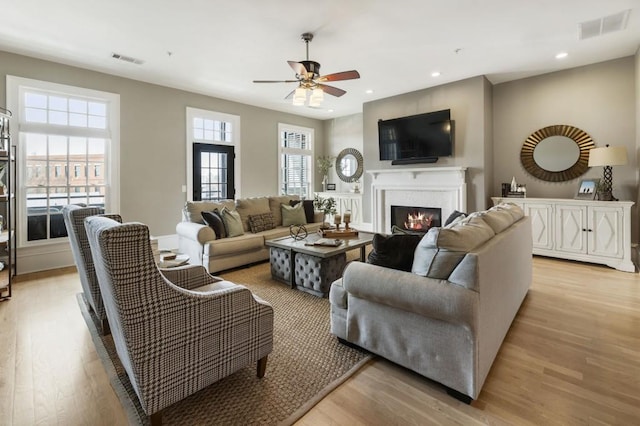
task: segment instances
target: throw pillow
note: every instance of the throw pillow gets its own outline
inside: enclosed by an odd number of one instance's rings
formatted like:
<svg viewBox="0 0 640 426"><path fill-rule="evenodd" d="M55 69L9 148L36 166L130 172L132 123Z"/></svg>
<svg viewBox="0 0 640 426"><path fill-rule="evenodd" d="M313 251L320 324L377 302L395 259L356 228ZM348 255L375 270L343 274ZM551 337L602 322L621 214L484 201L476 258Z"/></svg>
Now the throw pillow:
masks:
<svg viewBox="0 0 640 426"><path fill-rule="evenodd" d="M275 228L274 218L271 212L259 214L249 216L249 223L250 229L252 233L256 233Z"/></svg>
<svg viewBox="0 0 640 426"><path fill-rule="evenodd" d="M414 234L396 234L388 236L380 234L375 234L372 241L373 249L368 257L368 263L389 268L410 272L413 264L414 252L417 246L422 239L422 235Z"/></svg>
<svg viewBox="0 0 640 426"><path fill-rule="evenodd" d="M396 225L393 225L391 229L392 233L392 234L397 235L395 234L412 235L417 235L421 237L424 236L424 235L427 231L408 230L403 228Z"/></svg>
<svg viewBox="0 0 640 426"><path fill-rule="evenodd" d="M227 207L223 207L221 213L222 219L226 229L227 233L227 237L232 237L244 235L244 231L241 218L239 213L235 210L228 209Z"/></svg>
<svg viewBox="0 0 640 426"><path fill-rule="evenodd" d="M315 209L313 202L313 200L291 200L290 203L291 206L295 206L297 204L302 203L305 214L306 223L313 223L314 221Z"/></svg>
<svg viewBox="0 0 640 426"><path fill-rule="evenodd" d="M464 219L467 215L468 214L455 210L454 210L445 221L444 226L447 226L454 222L457 219Z"/></svg>
<svg viewBox="0 0 640 426"><path fill-rule="evenodd" d="M224 223L218 209L214 209L213 211L205 211L201 212L202 217L205 223L214 230L217 239L226 238L226 231Z"/></svg>
<svg viewBox="0 0 640 426"><path fill-rule="evenodd" d="M305 214L302 203L299 203L294 206L291 206L284 204L281 205L282 218L283 226L298 225L307 223Z"/></svg>

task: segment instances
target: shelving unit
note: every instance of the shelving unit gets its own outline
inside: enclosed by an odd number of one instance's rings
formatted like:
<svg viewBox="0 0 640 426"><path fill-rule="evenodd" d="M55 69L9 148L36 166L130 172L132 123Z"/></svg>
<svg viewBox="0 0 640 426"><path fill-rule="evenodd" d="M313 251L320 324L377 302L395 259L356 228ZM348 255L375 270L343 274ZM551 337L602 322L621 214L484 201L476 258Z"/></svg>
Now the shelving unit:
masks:
<svg viewBox="0 0 640 426"><path fill-rule="evenodd" d="M16 220L15 216L16 210L16 200L15 196L16 182L16 153L15 146L11 144L10 125L11 112L0 106L0 187L3 191L0 195L0 214L2 218L0 229L0 262L2 266L0 273L0 302L9 299L12 295L12 283L16 273Z"/></svg>

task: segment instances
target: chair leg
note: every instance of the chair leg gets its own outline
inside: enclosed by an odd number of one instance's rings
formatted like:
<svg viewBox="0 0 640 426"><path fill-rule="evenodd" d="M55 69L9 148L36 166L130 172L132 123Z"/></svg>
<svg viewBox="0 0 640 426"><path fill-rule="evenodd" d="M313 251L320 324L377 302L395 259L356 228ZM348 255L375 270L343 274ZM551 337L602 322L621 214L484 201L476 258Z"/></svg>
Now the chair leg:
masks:
<svg viewBox="0 0 640 426"><path fill-rule="evenodd" d="M268 356L266 356L257 361L257 377L259 378L263 378L265 374L266 370Z"/></svg>
<svg viewBox="0 0 640 426"><path fill-rule="evenodd" d="M157 411L159 412L154 413L149 417L151 426L161 426L162 424L162 411Z"/></svg>

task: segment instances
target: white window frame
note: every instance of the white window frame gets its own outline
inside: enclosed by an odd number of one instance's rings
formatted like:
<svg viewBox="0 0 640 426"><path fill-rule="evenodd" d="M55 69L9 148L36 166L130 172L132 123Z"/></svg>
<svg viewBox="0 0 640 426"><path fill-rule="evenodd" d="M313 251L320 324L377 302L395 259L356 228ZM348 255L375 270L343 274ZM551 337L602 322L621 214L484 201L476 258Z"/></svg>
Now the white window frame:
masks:
<svg viewBox="0 0 640 426"><path fill-rule="evenodd" d="M58 238L42 240L27 241L27 224L26 189L23 184L26 180L26 148L21 139L21 133L26 132L50 133L51 125L42 125L34 123L24 123L21 109L24 91L30 90L58 93L68 96L74 96L97 99L107 104L108 112L107 130L65 128L65 134L72 136L76 135L87 136L93 134L106 140L105 177L106 190L105 199L105 211L109 213L120 213L120 95L112 93L49 82L7 75L6 80L7 106L13 112L12 129L13 144L17 144L18 158L18 194L17 213L19 237L18 246L22 247L41 246L68 242L68 238Z"/></svg>
<svg viewBox="0 0 640 426"><path fill-rule="evenodd" d="M190 107L186 107L186 197L187 201L193 201L193 143L202 143L214 145L222 145L233 146L235 155L234 166L234 176L235 198L241 198L241 159L240 116L207 110ZM232 126L231 141L215 141L199 139L195 139L193 128L193 122L195 118L201 118L210 120L230 122Z"/></svg>
<svg viewBox="0 0 640 426"><path fill-rule="evenodd" d="M315 134L314 136L315 129L283 123L278 123L278 132L277 136L278 150L278 180L276 192L280 196L280 191L283 185L282 176L280 172L283 168L282 159L282 154L293 154L310 155L310 179L309 198L313 199L315 184ZM287 148L282 147L282 133L285 132L307 133L310 149L306 150L303 149Z"/></svg>

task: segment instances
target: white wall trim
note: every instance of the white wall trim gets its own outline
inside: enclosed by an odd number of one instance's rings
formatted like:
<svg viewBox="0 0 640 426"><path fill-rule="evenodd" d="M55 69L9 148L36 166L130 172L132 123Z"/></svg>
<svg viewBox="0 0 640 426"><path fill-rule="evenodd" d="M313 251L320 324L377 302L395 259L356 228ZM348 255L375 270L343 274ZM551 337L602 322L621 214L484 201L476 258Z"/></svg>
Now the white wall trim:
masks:
<svg viewBox="0 0 640 426"><path fill-rule="evenodd" d="M193 201L193 143L207 143L217 145L229 145L234 147L235 158L234 163L234 171L235 199L241 198L241 132L241 126L240 116L207 110L190 107L186 107L186 186L187 190L186 195L186 201ZM196 141L193 132L193 119L197 117L230 122L232 125L232 143L220 141Z"/></svg>

